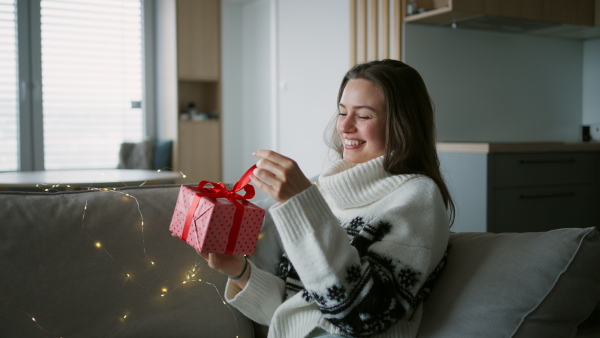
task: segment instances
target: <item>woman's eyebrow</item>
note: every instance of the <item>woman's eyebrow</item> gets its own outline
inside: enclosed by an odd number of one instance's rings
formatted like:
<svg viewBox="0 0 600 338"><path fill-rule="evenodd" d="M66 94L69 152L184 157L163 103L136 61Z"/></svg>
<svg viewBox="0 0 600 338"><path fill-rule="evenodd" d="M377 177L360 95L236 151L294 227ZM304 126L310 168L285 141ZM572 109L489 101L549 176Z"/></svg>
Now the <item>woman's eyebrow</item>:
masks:
<svg viewBox="0 0 600 338"><path fill-rule="evenodd" d="M352 107L356 110L363 109L367 109L373 112L378 112L375 109L370 106L366 105L357 105L359 106L354 106ZM347 109L345 105L341 103L339 103L338 106L343 108Z"/></svg>

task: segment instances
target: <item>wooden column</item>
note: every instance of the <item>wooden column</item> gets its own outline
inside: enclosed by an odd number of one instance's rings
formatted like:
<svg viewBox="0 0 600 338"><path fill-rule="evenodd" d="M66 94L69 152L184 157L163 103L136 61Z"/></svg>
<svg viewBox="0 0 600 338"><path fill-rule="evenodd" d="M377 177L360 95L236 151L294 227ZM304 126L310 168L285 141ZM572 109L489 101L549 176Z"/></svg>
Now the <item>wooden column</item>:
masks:
<svg viewBox="0 0 600 338"><path fill-rule="evenodd" d="M350 57L351 65L377 59L391 58L400 60L402 56L401 45L402 47L402 19L404 15L403 0L350 0Z"/></svg>

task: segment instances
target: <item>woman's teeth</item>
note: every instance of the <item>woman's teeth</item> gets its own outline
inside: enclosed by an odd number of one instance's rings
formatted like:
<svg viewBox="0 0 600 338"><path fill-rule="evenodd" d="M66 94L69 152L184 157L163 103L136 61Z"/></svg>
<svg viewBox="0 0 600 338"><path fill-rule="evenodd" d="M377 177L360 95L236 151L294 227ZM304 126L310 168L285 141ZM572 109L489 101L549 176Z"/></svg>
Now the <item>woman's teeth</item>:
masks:
<svg viewBox="0 0 600 338"><path fill-rule="evenodd" d="M345 139L344 142L345 145L349 145L353 146L363 144L361 143L365 143L364 141L352 140Z"/></svg>

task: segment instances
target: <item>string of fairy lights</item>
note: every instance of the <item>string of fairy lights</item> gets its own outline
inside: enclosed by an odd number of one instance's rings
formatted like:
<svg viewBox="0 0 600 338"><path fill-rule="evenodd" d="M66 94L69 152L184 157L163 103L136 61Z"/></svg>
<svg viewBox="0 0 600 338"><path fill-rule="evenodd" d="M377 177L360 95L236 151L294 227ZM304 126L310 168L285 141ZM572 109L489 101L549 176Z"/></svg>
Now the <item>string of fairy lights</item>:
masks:
<svg viewBox="0 0 600 338"><path fill-rule="evenodd" d="M236 325L236 330L239 330L237 319L233 310L226 302L216 286L212 283L204 281L200 278L200 264L197 259L195 263L185 271L183 280L175 282L175 286L170 289L166 286L161 287L157 294L149 299L143 300L131 305L130 308L134 308L142 303L151 301L157 298L165 297L172 292L189 283L202 283L212 287L220 299L222 303L231 313ZM172 282L160 275L155 262L147 255L144 233L144 220L139 201L136 197L117 188L99 188L93 187L93 183L85 190L103 193L112 193L134 201L140 218L140 226L143 252L144 256L159 279L167 284ZM135 283L141 287L144 287L134 279L133 274L126 269L106 248L104 244L91 236L85 228L86 216L89 205L86 199L83 209L81 221L81 228L96 249L102 250L109 258L123 270L127 281ZM115 318L116 325L106 336L110 336L123 323L131 316L132 312L125 310L120 318ZM30 318L33 324L47 335L55 336L40 324L39 318L28 312L20 311ZM64 186L61 184L37 184L36 187L45 192L53 192L57 191ZM186 174L180 173L182 178L186 178ZM144 185L149 181L145 181L138 186ZM71 188L71 185L63 185L67 188ZM209 274L214 273L210 269ZM240 338L237 334L235 338Z"/></svg>

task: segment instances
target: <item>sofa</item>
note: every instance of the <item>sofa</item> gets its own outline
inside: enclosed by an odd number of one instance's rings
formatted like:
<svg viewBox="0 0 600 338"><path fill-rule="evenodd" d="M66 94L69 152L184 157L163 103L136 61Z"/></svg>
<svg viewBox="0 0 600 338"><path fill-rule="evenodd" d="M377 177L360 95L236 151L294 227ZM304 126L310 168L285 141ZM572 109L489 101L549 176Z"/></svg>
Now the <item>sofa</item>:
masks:
<svg viewBox="0 0 600 338"><path fill-rule="evenodd" d="M176 185L149 186L52 192L0 192L0 337L264 337L268 328L253 323L222 299L226 277L211 270L190 246L171 235L168 229L180 186ZM424 305L424 315L419 337L600 337L600 234L596 228L566 228L540 233L452 233L447 265Z"/></svg>

